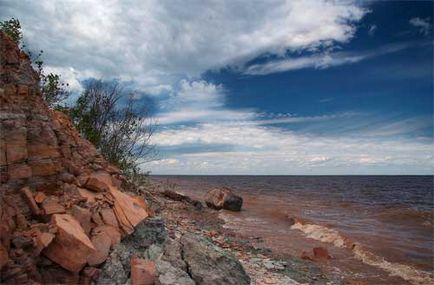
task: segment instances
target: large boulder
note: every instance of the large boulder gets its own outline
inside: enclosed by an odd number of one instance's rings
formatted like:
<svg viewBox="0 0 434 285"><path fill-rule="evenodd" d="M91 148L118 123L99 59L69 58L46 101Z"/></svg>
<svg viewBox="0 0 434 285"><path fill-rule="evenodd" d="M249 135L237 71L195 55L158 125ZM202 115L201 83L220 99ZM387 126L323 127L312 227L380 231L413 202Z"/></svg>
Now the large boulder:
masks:
<svg viewBox="0 0 434 285"><path fill-rule="evenodd" d="M224 209L234 211L240 211L243 203L243 199L239 196L234 194L229 188L224 187L222 188L218 188L208 191L205 197L205 201L207 206L214 209L219 210Z"/></svg>
<svg viewBox="0 0 434 285"><path fill-rule="evenodd" d="M250 278L239 261L229 253L214 245L204 237L192 234L184 234L180 240L182 247L182 257L187 266L187 272L198 285L224 285L229 284L246 285L250 284Z"/></svg>

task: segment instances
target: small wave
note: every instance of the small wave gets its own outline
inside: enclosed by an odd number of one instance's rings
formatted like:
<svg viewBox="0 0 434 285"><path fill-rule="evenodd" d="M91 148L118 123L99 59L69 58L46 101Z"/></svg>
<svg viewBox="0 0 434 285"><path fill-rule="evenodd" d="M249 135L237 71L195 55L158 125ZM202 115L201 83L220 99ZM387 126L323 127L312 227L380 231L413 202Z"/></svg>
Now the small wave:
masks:
<svg viewBox="0 0 434 285"><path fill-rule="evenodd" d="M355 257L360 260L366 264L380 268L384 270L389 273L393 276L397 276L415 285L433 284L433 279L430 273L424 271L418 270L410 266L402 264L390 262L381 257L376 255L365 249L359 245L354 245L352 249Z"/></svg>
<svg viewBox="0 0 434 285"><path fill-rule="evenodd" d="M346 247L347 239L341 236L338 231L323 226L312 224L305 224L297 222L291 226L291 229L301 230L307 237L320 241L333 244L334 246L342 248Z"/></svg>
<svg viewBox="0 0 434 285"><path fill-rule="evenodd" d="M393 263L388 261L381 257L374 254L367 250L362 246L357 244L353 244L349 239L340 235L338 231L319 225L305 223L297 221L291 227L291 229L302 231L306 237L314 239L326 243L330 243L339 248L347 248L351 249L356 259L360 260L364 263L381 269L393 276L397 276L415 285L433 284L433 276L428 272L418 270L410 266L398 263Z"/></svg>

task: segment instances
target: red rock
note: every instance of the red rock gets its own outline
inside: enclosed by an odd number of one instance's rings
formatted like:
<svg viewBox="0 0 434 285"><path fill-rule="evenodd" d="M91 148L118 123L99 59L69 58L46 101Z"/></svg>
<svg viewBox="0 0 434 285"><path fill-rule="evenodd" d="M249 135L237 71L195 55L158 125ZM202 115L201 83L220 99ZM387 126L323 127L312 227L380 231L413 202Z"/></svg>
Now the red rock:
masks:
<svg viewBox="0 0 434 285"><path fill-rule="evenodd" d="M8 263L9 259L8 253L6 248L0 243L0 269L2 268Z"/></svg>
<svg viewBox="0 0 434 285"><path fill-rule="evenodd" d="M37 254L39 255L41 251L45 248L52 242L55 237L55 235L51 233L45 232L39 232L36 237L36 246Z"/></svg>
<svg viewBox="0 0 434 285"><path fill-rule="evenodd" d="M44 209L46 215L57 214L61 213L65 213L65 208L60 204L59 203L57 198L53 196L50 196L44 200L42 204L42 208Z"/></svg>
<svg viewBox="0 0 434 285"><path fill-rule="evenodd" d="M105 208L100 211L100 213L101 217L104 223L104 224L112 226L116 228L120 227L119 226L118 222L114 213L112 209L110 208Z"/></svg>
<svg viewBox="0 0 434 285"><path fill-rule="evenodd" d="M120 191L114 187L110 187L110 192L114 199L114 210L119 223L122 230L129 234L134 231L134 227L142 221L149 216L147 210L141 206L144 203L139 203L137 199L130 196Z"/></svg>
<svg viewBox="0 0 434 285"><path fill-rule="evenodd" d="M111 238L103 233L101 234L97 234L92 236L91 241L94 246L96 250L96 251L89 256L88 261L87 263L91 266L95 266L100 264L104 262L107 258L108 257L111 246Z"/></svg>
<svg viewBox="0 0 434 285"><path fill-rule="evenodd" d="M301 255L301 259L307 260L311 260L312 262L313 258L313 257L311 253L304 251L303 251Z"/></svg>
<svg viewBox="0 0 434 285"><path fill-rule="evenodd" d="M27 145L28 157L34 160L38 159L51 158L55 158L60 157L60 154L58 150L58 147L54 146L49 146L45 144L39 144L31 144Z"/></svg>
<svg viewBox="0 0 434 285"><path fill-rule="evenodd" d="M79 272L87 262L89 256L95 252L96 250L92 243L86 235L83 229L77 220L74 219L71 215L65 214L53 214L51 223L57 227L57 235L53 242L43 251L44 255L64 268L72 272Z"/></svg>
<svg viewBox="0 0 434 285"><path fill-rule="evenodd" d="M141 259L142 258L133 257L131 260L131 285L152 285L155 283L156 275L156 269L155 264L153 261Z"/></svg>
<svg viewBox="0 0 434 285"><path fill-rule="evenodd" d="M23 164L17 164L9 165L8 168L8 174L9 180L20 179L24 178L28 178L32 176L32 170L27 164L21 163Z"/></svg>
<svg viewBox="0 0 434 285"><path fill-rule="evenodd" d="M313 253L315 258L318 259L322 259L324 260L329 259L331 258L329 254L327 249L322 247L317 247L313 248Z"/></svg>
<svg viewBox="0 0 434 285"><path fill-rule="evenodd" d="M240 211L243 203L243 199L239 196L234 194L229 188L224 187L222 188L212 189L206 193L205 200L207 206L214 209L218 210L223 209L234 211Z"/></svg>
<svg viewBox="0 0 434 285"><path fill-rule="evenodd" d="M23 143L12 143L6 144L6 152L7 164L11 164L19 162L24 160L28 158L27 148L25 142Z"/></svg>
<svg viewBox="0 0 434 285"><path fill-rule="evenodd" d="M41 203L46 199L46 195L42 192L37 192L35 196L34 197L34 201L35 199L36 203L40 204Z"/></svg>
<svg viewBox="0 0 434 285"><path fill-rule="evenodd" d="M61 166L57 163L53 161L50 159L42 159L34 161L35 160L33 160L29 162L30 168L31 166L33 176L46 176L53 175L57 173L61 170Z"/></svg>
<svg viewBox="0 0 434 285"><path fill-rule="evenodd" d="M105 225L103 225L95 227L92 232L93 235L97 235L101 234L105 235L109 237L111 241L111 245L112 247L120 243L121 239L121 235L118 228L114 228L113 226Z"/></svg>
<svg viewBox="0 0 434 285"><path fill-rule="evenodd" d="M91 214L89 210L78 206L77 205L73 205L71 209L72 216L78 221L84 230L87 235L89 235L91 228Z"/></svg>
<svg viewBox="0 0 434 285"><path fill-rule="evenodd" d="M98 175L94 175L90 177L89 177L84 186L85 187L90 190L97 192L104 192L108 191L108 184Z"/></svg>
<svg viewBox="0 0 434 285"><path fill-rule="evenodd" d="M78 188L78 193L81 197L86 199L88 203L92 204L95 203L96 196L97 198L99 194L95 193L83 188Z"/></svg>
<svg viewBox="0 0 434 285"><path fill-rule="evenodd" d="M21 191L27 203L31 210L34 215L38 215L40 214L40 210L35 201L33 197L33 195L29 187L25 187L21 189Z"/></svg>

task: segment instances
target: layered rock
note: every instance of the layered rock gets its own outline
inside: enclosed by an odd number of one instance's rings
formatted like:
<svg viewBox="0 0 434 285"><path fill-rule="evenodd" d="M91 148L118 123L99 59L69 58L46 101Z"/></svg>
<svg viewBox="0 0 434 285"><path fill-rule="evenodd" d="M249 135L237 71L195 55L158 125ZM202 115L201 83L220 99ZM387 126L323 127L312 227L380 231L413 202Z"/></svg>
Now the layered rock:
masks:
<svg viewBox="0 0 434 285"><path fill-rule="evenodd" d="M28 56L17 47L4 33L0 32L0 58L1 62L0 77L0 178L1 182L0 197L1 236L0 253L1 281L6 283L23 284L31 280L43 283L54 283L75 282L94 279L97 271L91 267L102 263L108 257L110 248L119 243L121 237L130 234L139 223L149 216L145 201L141 198L122 192L120 186L123 178L119 170L104 159L90 142L82 138L66 115L60 112L50 110L41 97L38 74L33 70Z"/></svg>

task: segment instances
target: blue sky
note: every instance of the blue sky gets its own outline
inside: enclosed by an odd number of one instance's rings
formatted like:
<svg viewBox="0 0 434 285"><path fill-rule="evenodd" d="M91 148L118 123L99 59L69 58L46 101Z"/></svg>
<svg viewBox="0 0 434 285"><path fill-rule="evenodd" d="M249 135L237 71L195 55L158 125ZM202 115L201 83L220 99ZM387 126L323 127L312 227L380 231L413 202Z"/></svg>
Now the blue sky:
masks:
<svg viewBox="0 0 434 285"><path fill-rule="evenodd" d="M6 0L1 3L0 18L18 17L22 23L26 44L33 50L44 49L47 70L60 73L76 94L81 91L83 82L90 78L116 79L127 83L138 92L138 100L151 101L158 128L153 140L159 151L159 160L146 164L145 168L156 174L433 174L433 39L432 35L433 1L286 1L282 0L260 1L220 1L216 2L186 1L179 5L172 1L105 1L99 0L77 1L18 1Z"/></svg>

